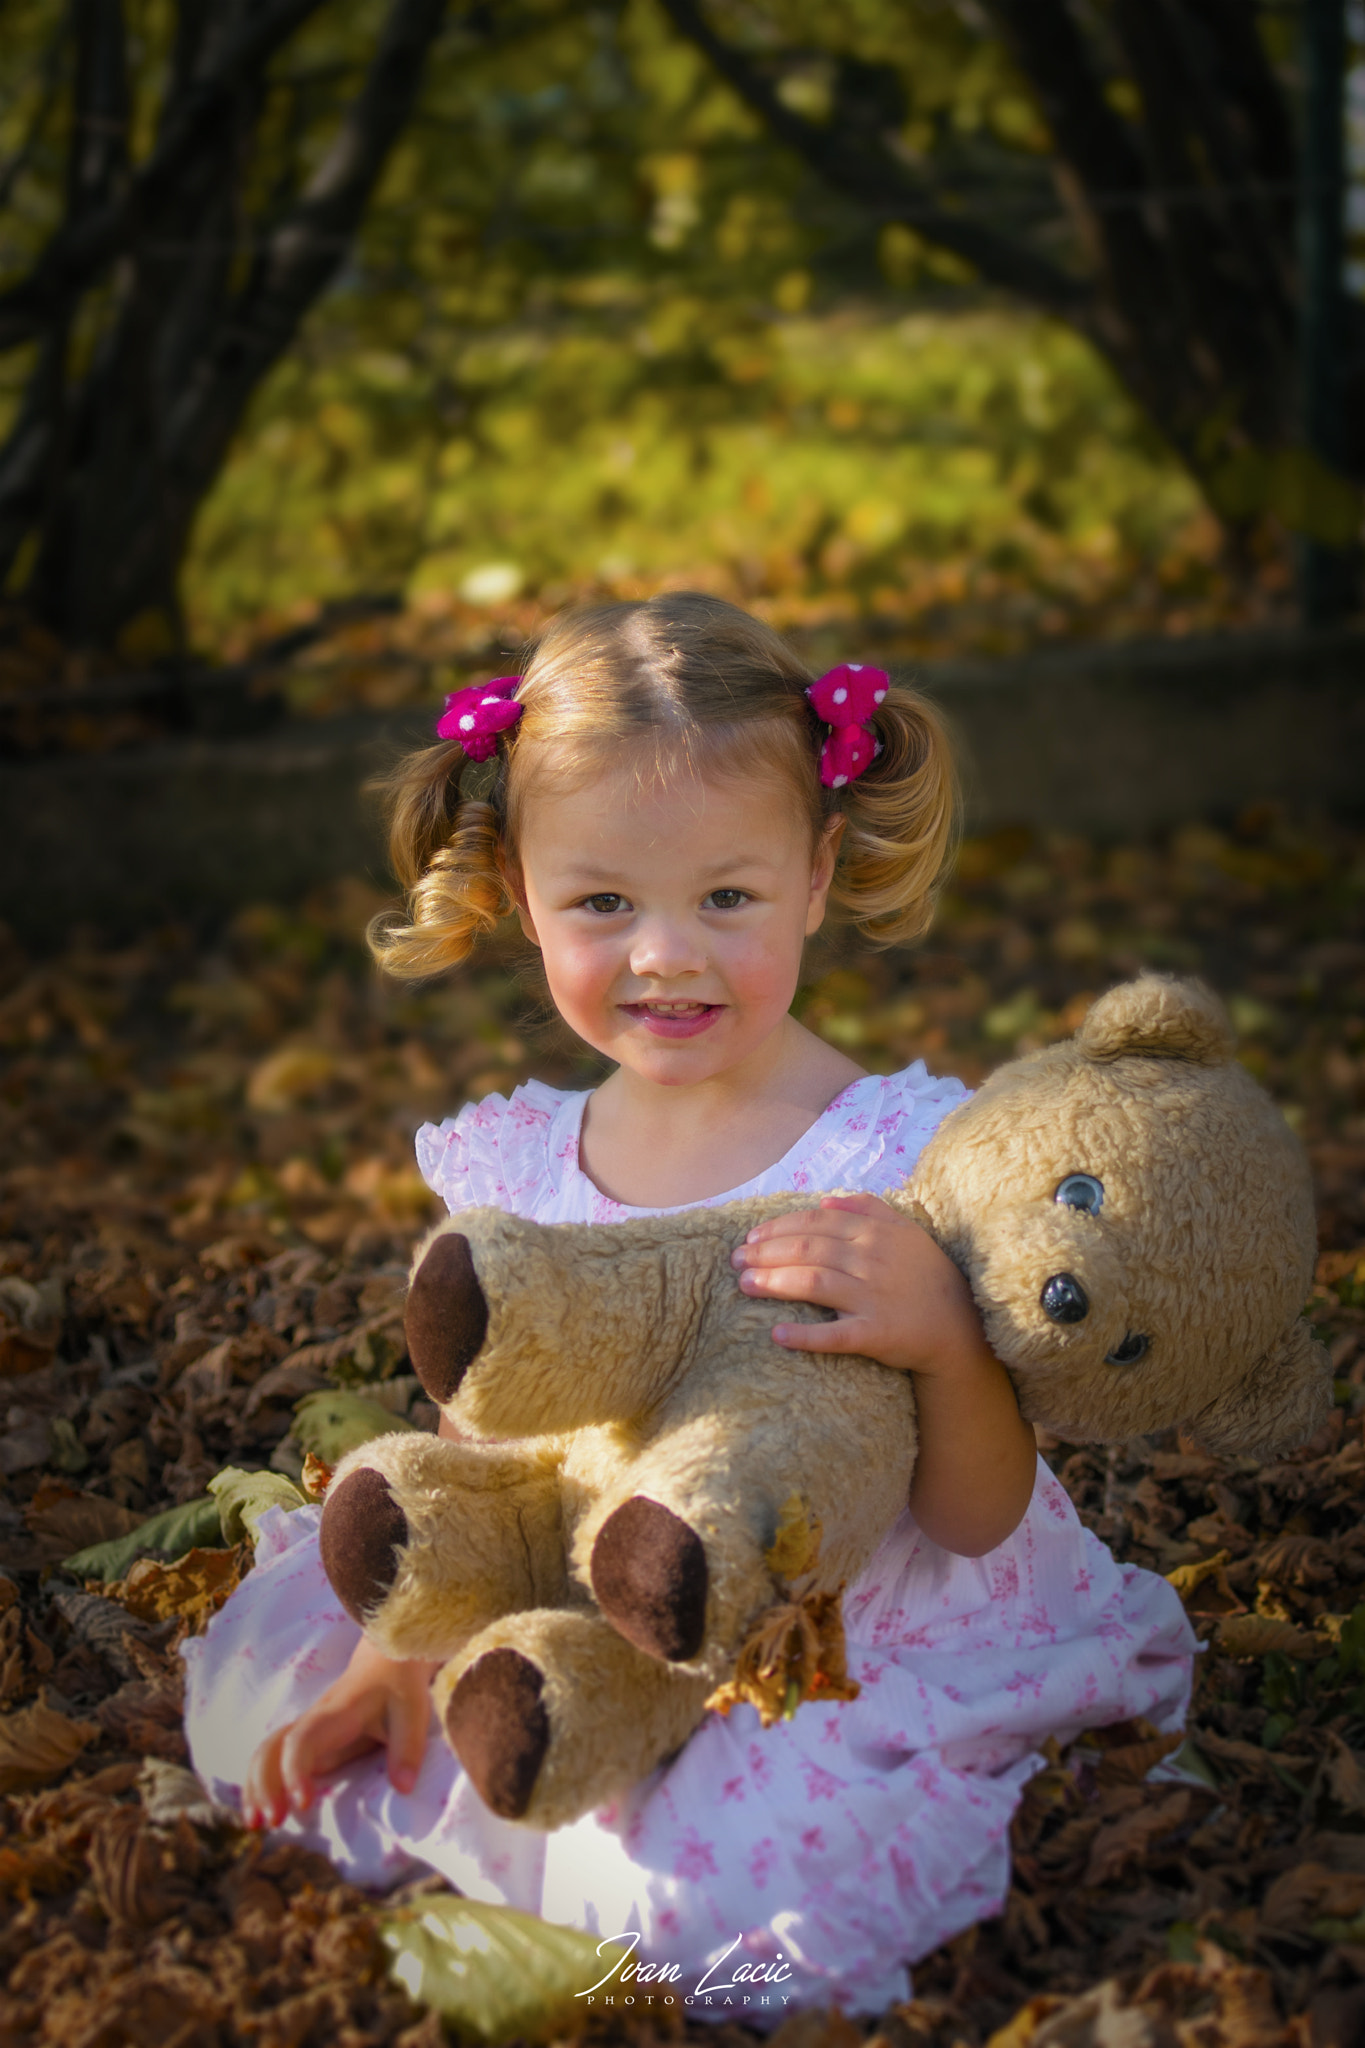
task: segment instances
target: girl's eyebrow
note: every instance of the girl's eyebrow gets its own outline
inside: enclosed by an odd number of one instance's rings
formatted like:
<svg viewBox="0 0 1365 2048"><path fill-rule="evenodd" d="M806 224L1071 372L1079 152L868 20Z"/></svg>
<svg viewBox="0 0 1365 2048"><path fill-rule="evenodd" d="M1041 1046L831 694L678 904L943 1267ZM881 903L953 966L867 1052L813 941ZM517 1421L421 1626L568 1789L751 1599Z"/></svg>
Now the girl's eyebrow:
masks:
<svg viewBox="0 0 1365 2048"><path fill-rule="evenodd" d="M697 872L700 880L755 868L773 871L779 864L769 855L753 849L725 855L717 860L709 862ZM570 881L575 886L610 880L614 885L624 885L626 879L621 866L608 866L571 856L562 870L562 878L566 886Z"/></svg>

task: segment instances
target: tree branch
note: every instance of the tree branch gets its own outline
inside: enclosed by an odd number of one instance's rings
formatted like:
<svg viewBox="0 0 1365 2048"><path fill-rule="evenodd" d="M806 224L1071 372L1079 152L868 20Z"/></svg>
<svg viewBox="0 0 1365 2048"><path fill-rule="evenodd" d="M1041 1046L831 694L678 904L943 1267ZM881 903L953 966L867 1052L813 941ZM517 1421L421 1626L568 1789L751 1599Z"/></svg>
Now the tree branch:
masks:
<svg viewBox="0 0 1365 2048"><path fill-rule="evenodd" d="M947 208L929 185L913 175L880 136L844 127L837 119L824 126L808 120L787 107L756 63L712 29L696 0L661 0L665 10L680 33L702 51L738 96L758 114L775 138L798 154L825 182L887 217L905 220L925 236L972 266L985 280L1013 292L1046 311L1074 320L1081 318L1092 296L1088 285L1032 251L1006 239L977 217Z"/></svg>
<svg viewBox="0 0 1365 2048"><path fill-rule="evenodd" d="M0 295L0 352L33 339L78 296L114 253L130 239L141 210L152 209L174 182L201 140L203 124L216 118L243 80L264 68L274 53L322 4L324 0L273 0L226 42L215 63L171 104L151 156L121 190L83 220L63 222L24 281Z"/></svg>
<svg viewBox="0 0 1365 2048"><path fill-rule="evenodd" d="M1087 209L1089 234L1111 272L1131 278L1144 290L1158 292L1165 284L1162 256L1138 207L1099 211L1087 205L1090 192L1141 193L1148 185L1146 166L1125 123L1110 107L1084 41L1064 0L985 0L1006 43L1036 95L1058 151L1072 174L1078 200Z"/></svg>
<svg viewBox="0 0 1365 2048"><path fill-rule="evenodd" d="M1191 127L1202 139L1215 174L1210 197L1223 233L1237 251L1251 292L1262 302L1261 312L1287 341L1292 337L1295 262L1293 181L1295 169L1293 140L1269 68L1254 38L1246 49L1246 19L1239 10L1230 17L1222 0L1172 10L1169 23L1183 55Z"/></svg>
<svg viewBox="0 0 1365 2048"><path fill-rule="evenodd" d="M81 450L83 475L66 481L60 517L49 520L24 593L40 616L61 618L66 631L100 642L149 605L175 615L175 578L196 511L219 470L254 389L293 339L307 311L343 262L389 151L411 113L428 53L446 18L447 0L392 0L362 83L305 191L259 241L245 283L229 298L232 236L223 234L242 182L237 129L224 108L179 181L141 222L131 287L83 387L73 442ZM204 243L204 263L187 268L158 253L158 235L168 229ZM254 132L266 84L257 71L234 103L244 134ZM129 521L129 467L136 471L142 518Z"/></svg>
<svg viewBox="0 0 1365 2048"><path fill-rule="evenodd" d="M1181 6L1168 0L1116 0L1115 23L1144 103L1143 131L1151 153L1154 187L1151 210L1162 225L1171 297L1187 336L1188 382L1207 388L1206 411L1216 406L1222 393L1239 392L1239 422L1259 440L1273 439L1283 423L1283 397L1294 331L1270 255L1254 232L1253 195L1242 191L1223 196L1227 175L1235 186L1245 183L1246 167L1236 150L1218 93L1206 91ZM1166 204L1162 187L1181 193L1180 203Z"/></svg>
<svg viewBox="0 0 1365 2048"><path fill-rule="evenodd" d="M62 60L70 24L64 16L55 30L42 60L42 83L37 106L29 126L10 159L0 170L0 211L7 207L16 184L30 162L56 101L62 77Z"/></svg>
<svg viewBox="0 0 1365 2048"><path fill-rule="evenodd" d="M51 471L56 425L62 406L67 338L65 325L56 337L49 337L40 350L17 415L0 453L0 585L4 584L29 532L41 515Z"/></svg>
<svg viewBox="0 0 1365 2048"><path fill-rule="evenodd" d="M390 150L410 117L428 53L445 20L448 0L392 0L373 62L330 147L303 194L272 230L248 277L230 321L230 337L223 346L233 366L231 382L255 383L289 345L305 312L341 266Z"/></svg>
<svg viewBox="0 0 1365 2048"><path fill-rule="evenodd" d="M1296 175L1298 153L1288 103L1278 83L1256 29L1257 8L1243 0L1186 0L1192 20L1201 24L1218 53L1225 77L1249 131L1248 163L1253 177L1270 187L1287 187ZM1293 236L1294 197L1286 191L1282 200L1286 235Z"/></svg>
<svg viewBox="0 0 1365 2048"><path fill-rule="evenodd" d="M72 129L67 164L66 223L82 220L115 199L128 166L129 99L122 0L73 0L71 11L75 46L75 76Z"/></svg>

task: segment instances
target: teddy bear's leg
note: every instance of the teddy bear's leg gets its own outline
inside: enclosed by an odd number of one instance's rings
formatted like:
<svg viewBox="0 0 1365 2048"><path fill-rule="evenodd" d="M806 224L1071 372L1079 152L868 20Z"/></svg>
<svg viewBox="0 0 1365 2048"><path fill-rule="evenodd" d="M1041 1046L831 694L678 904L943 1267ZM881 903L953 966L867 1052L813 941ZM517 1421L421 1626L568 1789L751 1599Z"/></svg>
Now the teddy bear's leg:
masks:
<svg viewBox="0 0 1365 2048"><path fill-rule="evenodd" d="M548 1830L563 1825L625 1790L682 1745L701 1719L713 1676L672 1669L640 1653L590 1609L533 1610L506 1617L485 1629L447 1664L434 1683L433 1700L450 1744L485 1805L497 1815Z"/></svg>
<svg viewBox="0 0 1365 2048"><path fill-rule="evenodd" d="M585 1529L588 1579L599 1608L615 1630L648 1657L676 1664L694 1661L707 1645L736 1649L751 1621L777 1598L776 1583L763 1551L776 1533L777 1516L763 1513L761 1501L698 1500L696 1488L674 1488L662 1474L645 1492L635 1492Z"/></svg>
<svg viewBox="0 0 1365 2048"><path fill-rule="evenodd" d="M403 1659L445 1657L498 1614L563 1598L566 1588L558 1460L547 1452L450 1442L413 1431L373 1439L341 1461L326 1494L320 1532L321 1558L330 1582L346 1610L385 1655Z"/></svg>
<svg viewBox="0 0 1365 2048"><path fill-rule="evenodd" d="M714 1466L702 1456L704 1429L673 1434L601 1491L573 1532L571 1568L578 1583L590 1588L599 1609L618 1633L648 1657L676 1664L694 1662L707 1646L734 1652L753 1618L776 1598L773 1574L763 1554L777 1532L778 1503L788 1495L782 1472L761 1465L744 1471L743 1445L730 1443L727 1454L717 1445Z"/></svg>

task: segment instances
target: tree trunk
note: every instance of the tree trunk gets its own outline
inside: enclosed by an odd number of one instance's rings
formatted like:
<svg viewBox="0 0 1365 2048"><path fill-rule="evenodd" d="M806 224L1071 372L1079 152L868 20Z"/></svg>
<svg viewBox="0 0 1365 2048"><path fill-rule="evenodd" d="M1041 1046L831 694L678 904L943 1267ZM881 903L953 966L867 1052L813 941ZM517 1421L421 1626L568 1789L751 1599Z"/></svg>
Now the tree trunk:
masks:
<svg viewBox="0 0 1365 2048"><path fill-rule="evenodd" d="M38 337L38 356L14 427L0 457L0 566L24 603L69 644L108 647L148 615L179 635L178 578L194 521L253 395L341 266L392 144L409 118L429 51L444 22L447 0L393 0L364 79L313 177L267 221L244 225L244 192L254 167L271 59L321 0L181 0L171 71L153 150L136 171L127 161L122 0L72 0L77 97L65 220L27 279L0 298L0 345ZM70 336L77 309L96 287L108 292L109 307L83 372L73 375Z"/></svg>

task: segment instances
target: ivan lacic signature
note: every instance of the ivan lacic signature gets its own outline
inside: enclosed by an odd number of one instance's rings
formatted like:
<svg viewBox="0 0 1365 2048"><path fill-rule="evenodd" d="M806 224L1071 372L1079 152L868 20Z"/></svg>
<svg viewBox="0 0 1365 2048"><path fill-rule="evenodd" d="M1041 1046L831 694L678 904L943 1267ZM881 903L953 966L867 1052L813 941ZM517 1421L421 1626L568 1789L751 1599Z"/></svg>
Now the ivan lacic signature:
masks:
<svg viewBox="0 0 1365 2048"><path fill-rule="evenodd" d="M742 1960L726 1969L742 1938L738 1935L724 1954L707 1967L690 1991L682 1988L683 1970L678 1963L635 1961L635 1951L641 1938L638 1931L627 1931L599 1942L597 1953L600 1958L617 1944L626 1944L597 1983L574 1994L588 2004L619 2005L753 2005L759 2007L787 2006L791 1996L778 1988L793 1975L781 1952L772 1960Z"/></svg>

